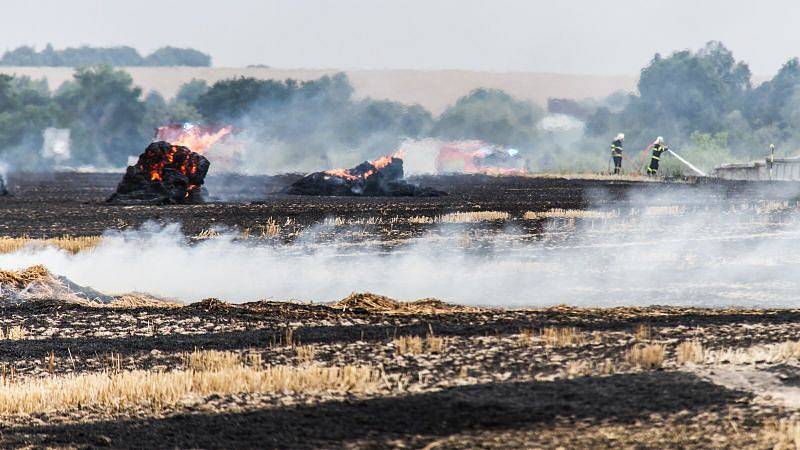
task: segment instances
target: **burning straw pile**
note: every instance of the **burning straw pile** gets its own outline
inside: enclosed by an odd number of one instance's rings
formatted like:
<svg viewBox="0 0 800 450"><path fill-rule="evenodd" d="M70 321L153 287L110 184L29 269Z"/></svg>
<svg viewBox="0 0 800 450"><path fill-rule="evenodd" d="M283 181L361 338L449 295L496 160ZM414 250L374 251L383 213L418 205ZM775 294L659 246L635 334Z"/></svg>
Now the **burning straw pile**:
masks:
<svg viewBox="0 0 800 450"><path fill-rule="evenodd" d="M172 204L201 203L203 199L203 185L210 163L205 157L183 146L170 144L164 141L152 142L133 166L129 166L115 193L109 199L109 203L128 204Z"/></svg>
<svg viewBox="0 0 800 450"><path fill-rule="evenodd" d="M85 286L81 286L62 276L53 275L44 266L36 265L20 270L0 270L0 304L16 304L41 300L61 302L92 306L129 307L174 307L176 303L157 297L141 293L131 293L113 296L105 294Z"/></svg>
<svg viewBox="0 0 800 450"><path fill-rule="evenodd" d="M387 196L391 197L408 196L421 196L425 197L446 195L446 193L430 188L423 188L407 182L403 180L403 161L398 154L383 157L373 161L366 161L351 169L336 169L312 173L302 178L290 186L287 190L287 194L326 196Z"/></svg>
<svg viewBox="0 0 800 450"><path fill-rule="evenodd" d="M96 303L110 303L114 298L102 294L92 289L79 286L65 278L52 275L46 268L40 265L35 265L19 271L0 270L0 298L4 302L18 303L30 300L58 300L73 303L87 304Z"/></svg>

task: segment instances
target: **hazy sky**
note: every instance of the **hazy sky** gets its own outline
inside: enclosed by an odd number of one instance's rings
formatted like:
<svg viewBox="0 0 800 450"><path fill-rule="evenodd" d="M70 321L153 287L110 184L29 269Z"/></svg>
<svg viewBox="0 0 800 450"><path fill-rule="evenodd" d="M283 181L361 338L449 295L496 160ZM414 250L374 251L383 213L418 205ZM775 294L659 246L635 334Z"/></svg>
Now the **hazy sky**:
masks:
<svg viewBox="0 0 800 450"><path fill-rule="evenodd" d="M0 51L26 44L40 48L50 41L57 48L86 44L102 46L131 45L146 53L162 45L190 46L212 54L214 66L241 66L260 63L283 68L370 68L457 69L613 74L635 74L657 52L668 53L677 49L701 47L708 40L721 40L757 74L772 75L789 57L800 55L800 2L794 0L730 1L714 0L494 0L488 1L465 0L250 0L3 0L0 18Z"/></svg>

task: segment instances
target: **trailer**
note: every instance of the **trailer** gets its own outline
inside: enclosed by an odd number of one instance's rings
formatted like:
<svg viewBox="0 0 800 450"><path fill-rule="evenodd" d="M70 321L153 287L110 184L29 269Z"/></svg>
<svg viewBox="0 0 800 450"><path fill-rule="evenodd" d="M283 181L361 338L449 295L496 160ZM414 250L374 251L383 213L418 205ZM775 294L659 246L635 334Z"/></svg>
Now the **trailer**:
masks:
<svg viewBox="0 0 800 450"><path fill-rule="evenodd" d="M800 157L782 158L776 158L768 157L762 161L754 161L749 163L725 164L715 167L713 173L714 177L730 180L765 181L777 180L780 181L800 181Z"/></svg>

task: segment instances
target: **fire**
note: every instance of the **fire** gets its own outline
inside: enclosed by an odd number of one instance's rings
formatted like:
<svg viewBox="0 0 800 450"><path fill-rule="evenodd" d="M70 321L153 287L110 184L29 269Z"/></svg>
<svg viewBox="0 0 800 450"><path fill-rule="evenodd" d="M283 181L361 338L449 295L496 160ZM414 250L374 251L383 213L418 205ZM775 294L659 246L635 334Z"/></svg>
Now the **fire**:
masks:
<svg viewBox="0 0 800 450"><path fill-rule="evenodd" d="M137 168L141 171L149 174L150 181L156 181L160 182L164 180L164 173L165 169L175 170L181 173L190 179L197 172L200 161L188 148L174 144L169 147L169 150L162 155L157 152L145 152L140 158L137 164ZM190 191L200 186L193 184L189 184L188 189Z"/></svg>
<svg viewBox="0 0 800 450"><path fill-rule="evenodd" d="M400 150L391 155L384 156L375 160L367 162L375 169L370 169L363 172L355 170L358 168L350 169L335 169L325 170L324 173L328 175L343 178L349 180L355 180L360 179L364 180L368 178L378 170L382 169L391 164L393 159L401 159L404 155L404 150Z"/></svg>
<svg viewBox="0 0 800 450"><path fill-rule="evenodd" d="M168 125L159 127L156 132L155 140L163 140L173 144L187 147L196 153L205 154L210 147L217 143L230 134L233 130L233 126L227 126L219 128L189 124L184 124L180 125Z"/></svg>

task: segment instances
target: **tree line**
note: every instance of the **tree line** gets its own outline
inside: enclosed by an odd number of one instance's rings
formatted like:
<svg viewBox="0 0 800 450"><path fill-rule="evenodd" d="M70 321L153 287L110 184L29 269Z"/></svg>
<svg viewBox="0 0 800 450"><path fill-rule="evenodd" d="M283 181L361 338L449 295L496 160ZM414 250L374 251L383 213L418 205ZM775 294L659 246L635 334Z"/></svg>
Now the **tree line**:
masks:
<svg viewBox="0 0 800 450"><path fill-rule="evenodd" d="M308 81L287 80L281 81L241 77L223 80L210 85L201 80L193 80L182 85L174 98L166 99L156 92L143 93L126 71L105 65L77 69L72 79L53 92L49 91L45 80L0 75L0 157L21 166L41 164L42 129L50 127L70 129L72 163L119 167L125 164L129 156L139 154L152 137L155 126L186 122L231 124L247 132L253 144L264 143L263 152L269 152L270 161L280 167L291 167L304 160L307 166L325 167L342 158L357 161L393 151L402 139L436 136L449 139L482 138L499 144L520 146L531 140L544 110L528 102L519 101L500 91L477 90L462 98L438 118L419 105L407 105L392 101L354 98L352 85L343 73Z"/></svg>
<svg viewBox="0 0 800 450"><path fill-rule="evenodd" d="M626 133L626 158L630 161L657 136L664 136L670 146L705 169L719 163L762 157L771 142L786 154L800 142L800 62L791 58L772 79L755 87L749 68L720 43L713 42L698 51L679 51L667 56L657 55L643 68L636 93L616 93L604 99L578 99L552 103L550 107L584 119L586 127L578 132L549 131L541 126L547 111L531 102L520 100L498 90L478 89L461 98L436 117L421 106L354 96L352 85L343 73L314 80L263 80L241 77L222 80L210 85L199 79L183 84L175 98L165 99L157 93L143 93L126 72L104 65L77 69L73 78L51 93L45 81L20 77L0 76L0 157L14 163L36 161L45 127L68 128L71 132L73 163L122 167L130 155L137 155L152 137L154 128L165 123L189 122L231 124L246 132L253 161L273 170L301 170L355 162L392 152L404 138L477 139L518 149L531 170L600 170L606 165L610 140L618 132Z"/></svg>
<svg viewBox="0 0 800 450"><path fill-rule="evenodd" d="M56 51L50 43L43 50L39 51L30 46L22 46L5 52L0 60L0 66L33 66L56 67L78 67L105 64L113 66L183 66L206 67L211 66L211 57L207 54L191 48L179 48L168 46L160 48L148 55L143 56L135 49L129 46L107 47L94 47L84 46L76 48L67 48Z"/></svg>

